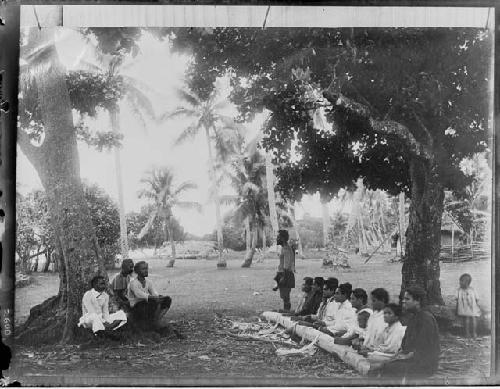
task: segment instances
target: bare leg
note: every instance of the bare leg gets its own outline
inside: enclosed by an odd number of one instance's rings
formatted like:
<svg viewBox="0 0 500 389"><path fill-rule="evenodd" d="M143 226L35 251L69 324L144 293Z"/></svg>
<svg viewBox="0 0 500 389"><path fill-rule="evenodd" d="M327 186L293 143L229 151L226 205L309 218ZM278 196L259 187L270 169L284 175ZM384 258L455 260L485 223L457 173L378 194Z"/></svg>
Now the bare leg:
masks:
<svg viewBox="0 0 500 389"><path fill-rule="evenodd" d="M472 336L474 339L477 338L477 317L471 317L472 327Z"/></svg>
<svg viewBox="0 0 500 389"><path fill-rule="evenodd" d="M470 330L471 328L470 317L466 316L465 316L463 320L464 320L465 336L466 338L470 338L471 336Z"/></svg>

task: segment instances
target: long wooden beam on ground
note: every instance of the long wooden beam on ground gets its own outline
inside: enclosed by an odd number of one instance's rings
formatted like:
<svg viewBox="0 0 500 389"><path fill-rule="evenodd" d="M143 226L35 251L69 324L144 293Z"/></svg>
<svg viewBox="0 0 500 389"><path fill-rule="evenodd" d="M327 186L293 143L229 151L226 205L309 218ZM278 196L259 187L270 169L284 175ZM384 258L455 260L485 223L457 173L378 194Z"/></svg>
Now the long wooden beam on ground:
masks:
<svg viewBox="0 0 500 389"><path fill-rule="evenodd" d="M358 354L355 350L348 346L334 344L334 338L311 327L299 325L288 317L284 316L276 312L265 312L261 315L266 319L272 322L278 323L287 329L293 329L293 332L302 338L313 342L317 337L317 345L328 352L336 354L339 358L362 374L365 375L370 371L370 364L368 360L362 356Z"/></svg>

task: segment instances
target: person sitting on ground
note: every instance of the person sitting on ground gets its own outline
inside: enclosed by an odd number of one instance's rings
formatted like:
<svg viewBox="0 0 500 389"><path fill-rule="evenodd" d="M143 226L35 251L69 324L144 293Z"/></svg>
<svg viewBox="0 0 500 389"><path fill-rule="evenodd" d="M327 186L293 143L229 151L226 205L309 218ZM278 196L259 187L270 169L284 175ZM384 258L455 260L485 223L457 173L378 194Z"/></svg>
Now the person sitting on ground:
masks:
<svg viewBox="0 0 500 389"><path fill-rule="evenodd" d="M349 328L349 327L354 325L356 321L356 314L350 302L350 298L352 291L352 285L349 283L340 284L334 295L334 299L339 305L335 314L333 323L327 326L316 325L319 330L332 336L339 336L345 334Z"/></svg>
<svg viewBox="0 0 500 389"><path fill-rule="evenodd" d="M9 346L3 343L3 338L0 343L0 387L19 387L22 385L17 381L12 381L7 377L3 376L3 371L8 370L10 366L12 355L11 350Z"/></svg>
<svg viewBox="0 0 500 389"><path fill-rule="evenodd" d="M362 347L359 352L361 354L368 357L372 365L385 363L394 358L396 354L400 351L406 328L401 324L400 320L402 312L400 305L393 303L389 303L384 309L384 320L387 324L387 326L384 330L382 337L382 343L374 348L368 348Z"/></svg>
<svg viewBox="0 0 500 389"><path fill-rule="evenodd" d="M122 309L126 312L130 311L130 304L127 295L128 284L132 278L131 274L133 274L134 264L132 259L127 258L122 261L121 268L121 272L117 274L114 278L111 283L111 288L113 295L112 301L117 305L118 309Z"/></svg>
<svg viewBox="0 0 500 389"><path fill-rule="evenodd" d="M438 325L433 315L425 309L425 305L426 293L424 289L418 286L413 286L408 288L405 292L403 300L403 309L413 315L409 322L404 336L402 341L401 352L397 353L394 360L384 365L381 370L380 375L388 377L427 377L433 375L438 370L440 350Z"/></svg>
<svg viewBox="0 0 500 389"><path fill-rule="evenodd" d="M131 280L128 286L127 297L130 303L133 322L137 324L142 330L158 330L163 327L162 318L170 308L172 300L169 296L161 296L155 289L151 281L147 279L148 275L148 264L144 261L140 261L135 264L134 268L137 278Z"/></svg>
<svg viewBox="0 0 500 389"><path fill-rule="evenodd" d="M321 277L315 277L313 282L312 289L312 294L308 296L304 303L301 310L297 312L295 316L298 317L302 316L309 315L316 313L321 303L323 296L324 279Z"/></svg>
<svg viewBox="0 0 500 389"><path fill-rule="evenodd" d="M283 310L279 310L279 312L286 313L290 312L291 308L290 294L292 288L295 288L295 253L288 243L289 235L287 230L279 230L276 243L281 246L280 260L277 273L275 277L280 293L280 297L283 301Z"/></svg>
<svg viewBox="0 0 500 389"><path fill-rule="evenodd" d="M302 310L304 305L307 300L311 298L312 294L314 293L313 288L313 283L314 279L311 277L304 277L302 287L302 295L295 310L292 312L288 314L287 313L283 313L284 316L295 315Z"/></svg>
<svg viewBox="0 0 500 389"><path fill-rule="evenodd" d="M360 338L364 338L366 335L366 329L369 318L373 312L366 304L368 299L367 294L365 290L361 288L357 288L353 290L351 297L351 306L355 309L357 317L356 323L348 328L347 332L340 337L335 337L335 343L343 345L351 345L353 340Z"/></svg>
<svg viewBox="0 0 500 389"><path fill-rule="evenodd" d="M358 288L354 289L351 295L351 304L354 309L358 312L362 310L363 309L369 308L367 304L368 298L367 294L365 290L361 288Z"/></svg>
<svg viewBox="0 0 500 389"><path fill-rule="evenodd" d="M367 324L366 333L364 338L360 338L353 341L353 348L359 349L362 345L366 348L374 348L382 343L382 335L384 330L387 326L387 324L384 320L384 313L383 311L386 305L389 301L389 294L384 288L376 288L371 293L371 298L373 314L371 314Z"/></svg>
<svg viewBox="0 0 500 389"><path fill-rule="evenodd" d="M121 310L111 314L109 312L109 295L105 292L106 286L106 281L103 276L97 275L91 279L91 289L84 294L82 301L82 315L77 326L91 329L95 335L107 335L112 338L114 337L105 330L114 330L122 326L127 322L127 318L125 312Z"/></svg>
<svg viewBox="0 0 500 389"><path fill-rule="evenodd" d="M338 287L339 283L338 279L334 277L329 277L324 283L322 303L315 314L304 316L303 319L304 321L312 323L321 323L326 326L325 321L333 322L333 315L337 308L339 304L335 302L334 295Z"/></svg>

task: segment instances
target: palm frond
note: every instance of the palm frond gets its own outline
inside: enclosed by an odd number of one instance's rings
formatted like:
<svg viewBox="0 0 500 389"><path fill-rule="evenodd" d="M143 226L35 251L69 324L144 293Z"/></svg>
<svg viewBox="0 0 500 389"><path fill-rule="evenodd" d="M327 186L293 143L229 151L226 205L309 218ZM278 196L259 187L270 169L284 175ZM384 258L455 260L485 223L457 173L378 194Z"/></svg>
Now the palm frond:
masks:
<svg viewBox="0 0 500 389"><path fill-rule="evenodd" d="M195 117L199 116L198 111L196 110L183 107L178 107L172 111L168 111L158 117L157 121L162 122L166 121L183 116L188 117L194 116Z"/></svg>
<svg viewBox="0 0 500 389"><path fill-rule="evenodd" d="M173 191L173 195L176 196L185 191L198 188L197 184L191 181L186 181L177 186L177 188Z"/></svg>
<svg viewBox="0 0 500 389"><path fill-rule="evenodd" d="M177 96L182 100L186 101L189 104L194 107L200 106L202 103L198 96L186 89L177 89L176 92Z"/></svg>
<svg viewBox="0 0 500 389"><path fill-rule="evenodd" d="M261 190L261 188L259 186L252 182L247 182L243 185L242 190L242 191L246 196L250 195L250 193L256 194L260 192Z"/></svg>
<svg viewBox="0 0 500 389"><path fill-rule="evenodd" d="M234 195L220 195L219 198L220 203L226 205L238 205L240 202L240 196Z"/></svg>
<svg viewBox="0 0 500 389"><path fill-rule="evenodd" d="M156 115L151 101L148 96L135 86L131 83L127 82L125 86L126 92L126 97L130 104L132 106L138 109L146 114L150 118L154 119Z"/></svg>
<svg viewBox="0 0 500 389"><path fill-rule="evenodd" d="M197 135L201 128L198 124L199 123L193 123L190 125L185 129L183 131L175 140L173 146L178 146L186 141L186 140L191 139Z"/></svg>

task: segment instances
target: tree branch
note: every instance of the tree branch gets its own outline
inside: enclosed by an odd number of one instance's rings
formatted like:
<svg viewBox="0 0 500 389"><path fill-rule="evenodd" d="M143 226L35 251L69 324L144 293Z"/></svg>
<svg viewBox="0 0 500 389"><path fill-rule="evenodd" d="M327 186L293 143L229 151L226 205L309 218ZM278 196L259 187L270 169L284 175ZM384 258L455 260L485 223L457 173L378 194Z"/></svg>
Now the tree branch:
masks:
<svg viewBox="0 0 500 389"><path fill-rule="evenodd" d="M373 118L373 114L369 107L351 99L345 96L340 93L329 90L325 90L322 95L335 106L342 107L352 113L366 120L370 125L371 129L375 132L397 137L405 144L409 151L416 155L429 160L433 159L433 154L429 148L416 140L413 135L407 127L398 122L389 120L377 120Z"/></svg>

